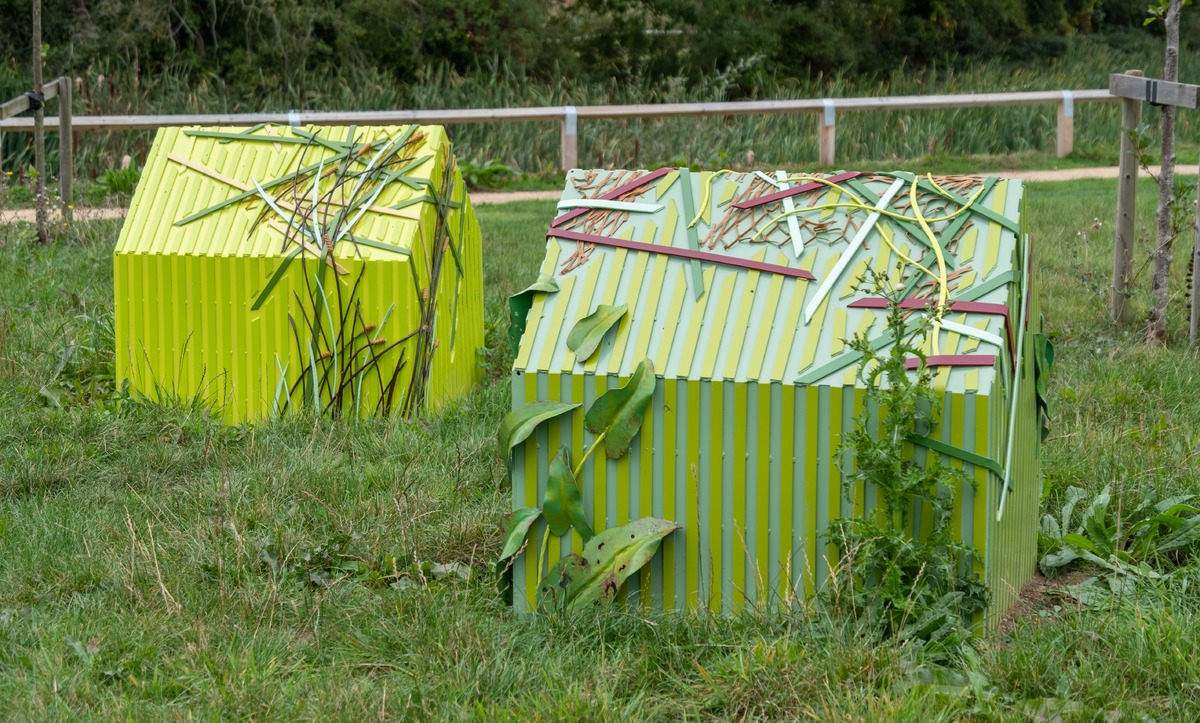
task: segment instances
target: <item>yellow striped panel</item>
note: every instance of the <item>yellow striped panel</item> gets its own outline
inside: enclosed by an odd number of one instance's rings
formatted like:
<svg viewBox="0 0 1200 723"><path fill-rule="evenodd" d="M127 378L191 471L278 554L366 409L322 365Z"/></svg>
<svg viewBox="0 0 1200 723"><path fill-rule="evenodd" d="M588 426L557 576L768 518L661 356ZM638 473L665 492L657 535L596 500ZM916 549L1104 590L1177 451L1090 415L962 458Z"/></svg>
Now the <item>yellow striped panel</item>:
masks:
<svg viewBox="0 0 1200 723"><path fill-rule="evenodd" d="M794 348L804 299L804 287L801 281L789 281L792 287L787 299L788 307L782 328L777 328L773 331L782 335L781 346L772 366L770 377L770 381L782 381L791 353ZM810 254L809 259L814 258Z"/></svg>
<svg viewBox="0 0 1200 723"><path fill-rule="evenodd" d="M805 450L806 483L804 490L806 497L806 513L807 519L802 522L805 548L805 566L803 572L805 590L811 594L815 589L815 574L817 558L817 509L818 505L817 496L818 437L820 401L817 387L808 386L804 388L805 404L805 412L808 417L805 429Z"/></svg>

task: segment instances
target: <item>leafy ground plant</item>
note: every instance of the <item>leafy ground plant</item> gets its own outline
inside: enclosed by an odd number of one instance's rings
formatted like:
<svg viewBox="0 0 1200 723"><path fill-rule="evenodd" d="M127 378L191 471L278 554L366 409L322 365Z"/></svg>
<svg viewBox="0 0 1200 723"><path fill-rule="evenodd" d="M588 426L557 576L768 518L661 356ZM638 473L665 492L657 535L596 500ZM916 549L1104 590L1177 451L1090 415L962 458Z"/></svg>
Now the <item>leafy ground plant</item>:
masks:
<svg viewBox="0 0 1200 723"><path fill-rule="evenodd" d="M1078 602L1089 607L1107 607L1117 598L1129 598L1166 583L1170 577L1180 574L1190 575L1195 572L1188 567L1200 545L1200 508L1194 507L1195 495L1187 494L1161 498L1146 496L1128 513L1113 511L1111 485L1095 495L1076 521L1076 511L1088 496L1084 490L1072 486L1067 489L1066 498L1058 518L1046 513L1041 520L1041 543L1050 549L1039 562L1040 571L1051 577L1077 562L1091 564L1099 570L1099 574L1067 588L1067 593Z"/></svg>
<svg viewBox="0 0 1200 723"><path fill-rule="evenodd" d="M905 447L910 435L927 433L937 425L939 405L920 343L928 327L925 319L912 334L905 312L894 297L888 311L887 326L893 342L887 352L879 353L860 334L849 345L863 354L857 376L866 390L864 408L843 448L854 462L841 469L846 496L852 497L855 489L865 486L876 489L878 505L861 516L843 517L831 523L830 538L843 555L828 594L834 606L868 620L880 637L917 640L951 648L968 635L970 616L985 609L988 599L986 589L971 566L978 556L973 547L954 540L950 513L964 477L957 470L940 465L938 455L929 454L922 466ZM916 535L911 512L915 505L924 507L933 519L928 535ZM922 363L911 376L905 364L913 356ZM875 292L886 291L885 282L875 279Z"/></svg>

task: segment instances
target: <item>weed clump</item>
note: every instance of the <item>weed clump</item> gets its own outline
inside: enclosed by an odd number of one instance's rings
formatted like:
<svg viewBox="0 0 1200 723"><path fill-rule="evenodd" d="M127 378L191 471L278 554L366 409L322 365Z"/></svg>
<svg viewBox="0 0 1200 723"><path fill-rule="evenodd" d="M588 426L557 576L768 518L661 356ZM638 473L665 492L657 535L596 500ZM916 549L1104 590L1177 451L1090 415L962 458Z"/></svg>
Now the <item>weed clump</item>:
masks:
<svg viewBox="0 0 1200 723"><path fill-rule="evenodd" d="M965 477L958 470L941 465L937 454L928 454L923 465L917 460L908 441L911 435L925 435L937 425L940 406L921 345L931 320L922 314L910 322L900 304L900 294L877 276L873 281L874 292L885 292L890 301L886 324L893 344L883 353L873 348L865 336L859 335L848 344L862 355L857 377L866 390L863 411L843 445L843 498L854 499L856 491L875 489L876 507L835 520L830 526L829 539L842 555L825 594L835 609L869 621L878 638L918 641L950 652L969 636L970 617L986 608L989 594L973 567L979 556L973 547L953 539L952 510ZM913 374L905 367L910 356L921 362ZM915 527L913 510L922 509L922 530Z"/></svg>

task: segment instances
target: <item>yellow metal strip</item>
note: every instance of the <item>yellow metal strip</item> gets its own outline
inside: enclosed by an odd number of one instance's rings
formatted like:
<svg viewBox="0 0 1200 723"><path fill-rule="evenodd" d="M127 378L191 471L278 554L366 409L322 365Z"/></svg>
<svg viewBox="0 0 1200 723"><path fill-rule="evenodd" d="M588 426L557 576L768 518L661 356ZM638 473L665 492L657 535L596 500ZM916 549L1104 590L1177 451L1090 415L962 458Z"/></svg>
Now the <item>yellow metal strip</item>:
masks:
<svg viewBox="0 0 1200 723"><path fill-rule="evenodd" d="M773 329L771 333L781 335L780 349L774 361L770 375L770 381L781 381L785 372L789 358L795 345L804 297L804 286L798 281L790 280L786 282L789 286L789 292L787 296L788 308L783 327ZM810 253L807 258L811 259L816 256Z"/></svg>
<svg viewBox="0 0 1200 723"><path fill-rule="evenodd" d="M638 302L650 255L646 253L637 253L626 299L621 300L630 307L628 312L619 322L615 332L614 343L606 371L611 374L619 374L624 354L630 338L634 321L632 317L638 313ZM662 255L656 255L661 259Z"/></svg>
<svg viewBox="0 0 1200 723"><path fill-rule="evenodd" d="M771 274L767 292L767 298L764 308L763 325L756 329L755 338L750 364L747 375L747 380L759 380L764 366L767 346L773 334L780 334L782 330L776 329L773 324L768 326L765 322L777 318L779 311L778 307L783 285L784 277L778 274ZM780 348L786 349L786 345Z"/></svg>
<svg viewBox="0 0 1200 723"><path fill-rule="evenodd" d="M751 314L759 284L759 272L751 271L746 274L746 286L738 301L738 311L731 330L733 335L729 343L728 353L723 375L727 379L736 379L738 363L742 352ZM765 254L756 254L755 260L760 261ZM766 329L760 336L770 336Z"/></svg>
<svg viewBox="0 0 1200 723"><path fill-rule="evenodd" d="M687 334L683 341L684 344L680 358L678 370L679 375L683 377L689 376L693 366L695 353L699 340L699 331L702 325L708 300L714 295L706 292L699 300L695 301ZM716 268L712 267L705 271L703 281L705 289L712 289Z"/></svg>
<svg viewBox="0 0 1200 723"><path fill-rule="evenodd" d="M801 369L805 369L812 365L815 358L817 348L826 320L826 312L829 306L829 298L827 294L818 307L806 329L804 347L801 363ZM831 256L826 263L822 278L831 273L838 260L838 256Z"/></svg>
<svg viewBox="0 0 1200 723"><path fill-rule="evenodd" d="M655 195L656 199L662 199L664 195L680 176L679 171L675 170L666 174L658 183L655 189Z"/></svg>
<svg viewBox="0 0 1200 723"><path fill-rule="evenodd" d="M514 366L518 369L528 369L533 345L543 315L547 294L539 293L535 297L530 310L527 315L526 329L521 339L521 343ZM557 260L561 247L558 243L552 242L547 245L547 253L540 271L545 274L553 274L557 267ZM403 263L414 263L414 259L408 259Z"/></svg>
<svg viewBox="0 0 1200 723"><path fill-rule="evenodd" d="M601 271L603 267L604 255L598 255L596 259L588 261L588 269L580 296L580 302L576 318L571 321L571 329L580 320L594 311L596 307L594 299ZM577 362L576 355L568 349L564 354L564 359L561 370L565 373L572 372Z"/></svg>
<svg viewBox="0 0 1200 723"><path fill-rule="evenodd" d="M659 254L655 260L650 278L651 282L646 292L647 296L643 309L642 318L636 320L640 327L633 351L633 361L638 362L646 357L655 328L660 306L663 302L662 295L664 291L668 256ZM681 298L682 294L675 294L675 299L671 299L667 303L673 306ZM662 370L663 367L656 365L655 370Z"/></svg>
<svg viewBox="0 0 1200 723"><path fill-rule="evenodd" d="M547 332L536 367L540 371L549 371L553 355L559 344L565 342L559 341L565 315L565 309L574 284L577 277L569 276L562 280L559 291L555 294L555 311L548 315ZM544 293L539 296L546 296Z"/></svg>
<svg viewBox="0 0 1200 723"><path fill-rule="evenodd" d="M846 328L848 320L847 312L842 307L838 306L833 309L833 334L830 345L830 352L831 356L835 356L841 353L845 347Z"/></svg>
<svg viewBox="0 0 1200 723"><path fill-rule="evenodd" d="M680 320L685 294L675 292L670 300L664 327L660 336L659 343L653 357L654 366L656 370L666 370L671 351ZM679 280L676 286L677 292L686 289L686 274L681 268L679 272Z"/></svg>
<svg viewBox="0 0 1200 723"><path fill-rule="evenodd" d="M608 279L599 303L613 306L622 274L624 273L627 250L623 248L616 248L613 254L612 272L608 274ZM595 375L600 354L596 353L584 363L584 371Z"/></svg>
<svg viewBox="0 0 1200 723"><path fill-rule="evenodd" d="M701 361L700 376L704 379L713 379L714 377L717 356L721 348L722 342L718 335L722 336L727 324L720 324L717 328L721 330L709 338L705 339L704 355ZM719 282L720 286L713 294L718 300L716 309L719 314L729 309L735 286L736 274L727 274L723 280Z"/></svg>

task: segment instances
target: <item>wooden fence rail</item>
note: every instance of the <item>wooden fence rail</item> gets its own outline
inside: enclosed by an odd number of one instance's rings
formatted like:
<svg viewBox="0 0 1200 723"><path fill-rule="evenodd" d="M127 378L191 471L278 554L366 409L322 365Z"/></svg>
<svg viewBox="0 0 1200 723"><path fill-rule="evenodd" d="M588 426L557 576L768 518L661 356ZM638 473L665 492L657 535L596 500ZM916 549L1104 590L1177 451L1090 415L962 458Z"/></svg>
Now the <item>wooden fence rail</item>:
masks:
<svg viewBox="0 0 1200 723"><path fill-rule="evenodd" d="M335 125L386 125L408 123L436 123L559 122L562 136L561 165L565 170L578 165L578 128L581 121L589 119L667 118L804 113L818 114L819 163L831 167L835 161L836 117L838 112L881 110L924 110L1037 105L1055 105L1058 111L1057 150L1059 158L1070 153L1073 146L1075 104L1119 101L1105 89L946 95L874 97L673 104L570 106L487 109L411 110L360 112L320 112L298 111L244 114L104 116L80 116L73 119L74 131L109 130L143 130L174 126L207 125L252 125L260 123ZM33 126L31 118L0 119L0 132L29 131ZM57 129L55 119L47 118L46 128Z"/></svg>
<svg viewBox="0 0 1200 723"><path fill-rule="evenodd" d="M70 220L74 173L73 152L72 81L67 77L61 77L43 85L42 98L43 105L53 99L58 98L58 119L48 119L44 126L64 129L60 142L59 162L60 196L61 208L64 219ZM0 133L11 123L19 126L21 130L33 130L34 122L32 118L13 119L12 116L31 110L35 107L35 101L28 95L23 95L0 104Z"/></svg>

